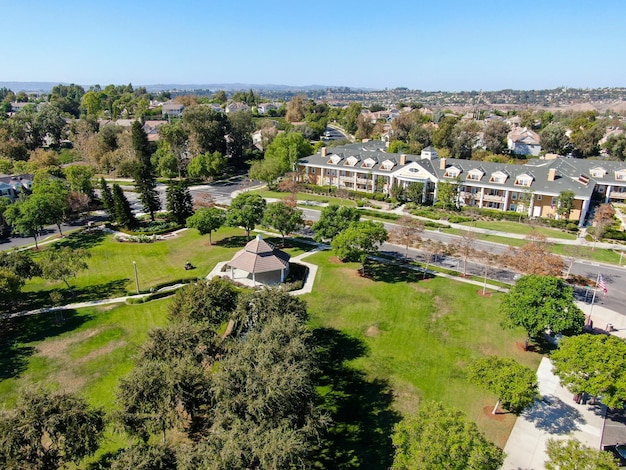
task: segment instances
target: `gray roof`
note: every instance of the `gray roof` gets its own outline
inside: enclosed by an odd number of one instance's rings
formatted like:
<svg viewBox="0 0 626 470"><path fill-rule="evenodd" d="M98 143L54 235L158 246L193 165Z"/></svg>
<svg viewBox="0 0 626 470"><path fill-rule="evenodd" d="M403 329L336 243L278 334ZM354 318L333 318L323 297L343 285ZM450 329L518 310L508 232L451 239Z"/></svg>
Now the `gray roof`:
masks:
<svg viewBox="0 0 626 470"><path fill-rule="evenodd" d="M445 169L454 166L462 171L458 178L465 185L497 189L508 189L522 192L525 187L515 183L518 177L525 174L534 178L529 190L541 194L557 196L563 191L573 191L578 199L590 199L596 184L610 184L626 186L626 175L622 181L615 178L615 171L626 170L626 163L601 160L585 160L566 158L558 158L549 160L539 159L532 159L523 165L479 161L451 158L445 158ZM451 181L456 182L457 178L444 177L446 170L440 168L443 159L423 159L418 155L406 155L405 165L399 165L401 154L395 153L387 153L384 141L371 141L327 148L327 154L324 158L318 153L299 160L300 165L329 169L370 171L377 174L392 174L409 165L418 165L439 181ZM500 170L508 176L503 183L490 182L491 175ZM484 173L480 181L467 180L467 175L472 169L477 169ZM602 168L607 171L603 177L595 177L591 175L591 169ZM386 159L395 163L391 171L382 169L381 165ZM351 156L357 157L358 163L352 167L345 162ZM373 167L363 167L364 162L369 158L375 161ZM557 172L554 181L548 181L550 168ZM334 154L340 158L337 164L330 163ZM428 147L424 150L434 151L433 147Z"/></svg>
<svg viewBox="0 0 626 470"><path fill-rule="evenodd" d="M263 240L261 236L257 234L257 237L249 242L244 248L238 252L228 264L231 267L243 270L249 273L261 273L282 270L289 266L290 255L276 248L270 243Z"/></svg>

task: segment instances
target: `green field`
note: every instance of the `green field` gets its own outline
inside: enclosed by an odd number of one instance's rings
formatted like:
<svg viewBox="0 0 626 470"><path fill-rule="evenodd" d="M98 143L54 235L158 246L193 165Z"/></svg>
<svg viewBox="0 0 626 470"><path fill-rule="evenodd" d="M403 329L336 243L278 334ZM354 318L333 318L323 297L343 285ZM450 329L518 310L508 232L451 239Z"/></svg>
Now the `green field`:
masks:
<svg viewBox="0 0 626 470"><path fill-rule="evenodd" d="M318 384L324 407L332 416L335 424L331 432L334 458L342 461L338 468L352 468L367 463L368 468L387 468L392 450L389 439L394 425L403 414L413 412L422 400L437 400L464 410L495 443L504 446L514 420L514 415L502 415L495 421L489 413L496 398L467 382L463 370L472 359L491 354L515 358L535 369L540 359L538 354L519 350L525 334L521 331L502 330L498 310L501 294L485 297L479 296L480 287L440 278L422 280L420 274L400 266L372 262L367 266L368 277L360 277L356 264L339 264L330 252L320 252L306 259L319 265L314 291L304 297L309 306L314 338L321 355ZM2 332L0 364L0 402L9 407L13 405L21 387L37 384L83 393L91 403L112 411L118 379L132 369L133 357L150 328L166 324L169 299L164 299L143 304L109 306L65 312L63 318L51 313L7 321ZM108 236L89 239L74 236L74 242L89 247L93 254L89 270L75 278L78 293L110 293L110 289L92 287L115 283L119 291L134 290L132 260L137 262L142 287L185 275L183 265L187 259L197 266L197 274L203 276L218 262L226 260L245 243L241 230L223 229L214 237L215 245L208 247L207 238L190 229L175 239L146 245L115 242ZM126 444L124 438L110 427L102 451L112 450ZM29 292L56 287L39 280L28 284ZM306 244L291 243L287 249L294 255L309 249Z"/></svg>
<svg viewBox="0 0 626 470"><path fill-rule="evenodd" d="M461 224L469 227L473 227L490 230L523 235L530 235L533 231L548 238L553 238L567 240L576 240L576 235L556 229L545 227L508 221L474 221L472 222L465 222Z"/></svg>
<svg viewBox="0 0 626 470"><path fill-rule="evenodd" d="M308 260L320 265L313 294L306 296L315 326L338 330L360 344L362 353L345 360L350 366L364 373L368 380L386 384L394 398L394 408L404 413L415 410L421 400L437 400L464 410L495 443L504 446L515 417L509 414L503 421L494 421L484 409L495 404L494 398L466 381L463 368L473 359L492 354L514 358L536 370L540 359L540 355L521 351L518 345L525 339L522 331L503 330L500 326L501 319L498 310L501 294L486 298L478 295L479 287L441 278L422 280L419 274L383 265L374 265L369 268L374 274L371 279L358 276L356 264L337 264L328 251L310 256Z"/></svg>

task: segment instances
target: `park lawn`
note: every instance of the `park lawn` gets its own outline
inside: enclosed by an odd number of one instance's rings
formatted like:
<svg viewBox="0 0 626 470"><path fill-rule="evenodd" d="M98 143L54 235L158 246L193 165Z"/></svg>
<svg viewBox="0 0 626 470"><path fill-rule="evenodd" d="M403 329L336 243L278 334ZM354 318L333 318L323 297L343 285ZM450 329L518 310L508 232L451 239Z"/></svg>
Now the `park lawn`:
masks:
<svg viewBox="0 0 626 470"><path fill-rule="evenodd" d="M218 262L230 259L235 252L243 247L247 241L244 230L234 228L222 228L213 234L213 245L209 246L208 235L200 236L197 230L186 230L171 238L151 243L133 243L116 241L112 235L105 235L99 232L83 232L69 236L58 244L87 248L92 255L87 261L89 269L81 272L69 282L76 291L72 301L81 301L117 297L136 292L134 269L134 262L136 262L140 290L145 291L160 284L188 278L205 277ZM27 296L31 294L31 308L36 308L39 304L49 302L49 291L61 288L67 299L70 294L65 287L64 282L52 282L39 278L34 278L26 283L23 289ZM184 269L185 261L189 261L197 268L189 272Z"/></svg>
<svg viewBox="0 0 626 470"><path fill-rule="evenodd" d="M314 326L336 329L363 343L365 353L349 362L351 366L363 372L371 381L385 381L393 392L395 408L403 414L413 412L421 400L436 400L461 409L497 444L503 448L516 418L508 413L502 420L494 420L489 413L497 398L470 383L465 378L464 369L471 360L493 354L505 357L512 357L535 370L541 358L538 354L522 351L519 345L524 341L524 332L501 329L501 317L497 310L502 295L495 293L489 298L479 296L480 287L441 278L422 280L419 275L393 272L397 268L371 267L377 271L373 278L364 278L357 274L358 264L339 264L328 251L310 256L307 260L320 265L313 292L306 297Z"/></svg>
<svg viewBox="0 0 626 470"><path fill-rule="evenodd" d="M508 221L473 221L471 222L465 222L460 225L463 225L497 231L524 235L528 235L533 231L542 235L548 238L554 238L568 240L576 240L576 235L556 229L545 227Z"/></svg>
<svg viewBox="0 0 626 470"><path fill-rule="evenodd" d="M108 411L112 410L118 378L129 372L133 365L133 359L140 345L146 340L148 331L154 327L166 325L168 298L143 304L130 305L118 304L88 308L63 312L63 321L59 321L58 314L48 313L8 320L3 332L2 353L0 372L0 402L4 408L13 406L21 388L25 386L44 385L53 389L82 393L92 404L103 407Z"/></svg>

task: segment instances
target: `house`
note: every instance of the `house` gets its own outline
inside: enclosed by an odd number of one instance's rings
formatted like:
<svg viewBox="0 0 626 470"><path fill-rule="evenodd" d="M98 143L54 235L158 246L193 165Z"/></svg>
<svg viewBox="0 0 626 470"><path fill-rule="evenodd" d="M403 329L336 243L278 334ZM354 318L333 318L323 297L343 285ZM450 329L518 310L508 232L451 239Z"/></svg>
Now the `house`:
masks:
<svg viewBox="0 0 626 470"><path fill-rule="evenodd" d="M233 281L239 278L251 279L253 284L260 283L268 285L281 283L285 281L289 272L289 263L290 255L274 247L274 245L264 240L261 235L257 235L256 238L247 243L245 247L234 255L232 259L227 264L230 268L230 276Z"/></svg>
<svg viewBox="0 0 626 470"><path fill-rule="evenodd" d="M508 148L513 154L538 156L541 150L540 136L535 132L525 127L521 128L515 128L508 133L507 140Z"/></svg>
<svg viewBox="0 0 626 470"><path fill-rule="evenodd" d="M228 104L225 109L226 113L230 113L242 111L248 111L250 108L247 104L239 102L235 102Z"/></svg>
<svg viewBox="0 0 626 470"><path fill-rule="evenodd" d="M165 117L181 117L184 109L184 105L171 101L167 101L169 102L164 103L162 107L162 115Z"/></svg>
<svg viewBox="0 0 626 470"><path fill-rule="evenodd" d="M167 123L167 121L157 120L147 120L144 122L143 129L147 135L149 142L157 142L160 138L158 130L159 127Z"/></svg>
<svg viewBox="0 0 626 470"><path fill-rule="evenodd" d="M321 148L317 154L300 159L298 165L301 180L320 186L332 186L339 189L368 192L389 192L394 185L405 187L414 182L423 184L422 203L433 203L437 201L438 184L445 182L457 185L457 204L461 206L471 206L524 213L531 217L560 218L558 212L559 196L563 191L574 192L573 208L569 215L569 219L583 225L593 198L611 202L626 202L626 162L582 160L562 158L546 159L533 159L524 165L508 164L439 157L435 148L425 147L419 155L412 155L387 153L384 141L371 141L329 148Z"/></svg>
<svg viewBox="0 0 626 470"><path fill-rule="evenodd" d="M10 103L11 107L11 112L16 113L20 111L29 105L33 105L33 103L27 102L12 102Z"/></svg>
<svg viewBox="0 0 626 470"><path fill-rule="evenodd" d="M279 109L277 105L273 103L261 103L256 106L256 107L258 114L266 114L271 110L277 110Z"/></svg>
<svg viewBox="0 0 626 470"><path fill-rule="evenodd" d="M0 197L5 197L9 198L11 202L15 202L23 190L28 192L32 191L33 180L33 176L28 174L23 174L19 175L0 175Z"/></svg>

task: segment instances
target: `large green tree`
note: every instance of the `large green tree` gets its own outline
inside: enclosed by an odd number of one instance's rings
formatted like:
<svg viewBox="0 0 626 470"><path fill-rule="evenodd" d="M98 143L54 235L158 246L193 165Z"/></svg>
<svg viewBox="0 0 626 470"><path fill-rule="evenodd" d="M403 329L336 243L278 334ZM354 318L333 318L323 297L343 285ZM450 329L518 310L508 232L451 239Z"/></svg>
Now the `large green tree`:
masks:
<svg viewBox="0 0 626 470"><path fill-rule="evenodd" d="M530 275L522 276L504 297L499 308L505 317L505 325L511 327L523 327L527 334L527 341L537 337L548 329L555 333L575 334L581 332L584 325L585 319L583 312L575 304L572 287L568 285L561 279L549 276Z"/></svg>
<svg viewBox="0 0 626 470"><path fill-rule="evenodd" d="M173 301L170 305L169 310L170 318L174 320L187 319L194 321L204 321L217 328L234 313L238 305L239 292L230 281L217 276L209 281L201 281L186 285L177 291Z"/></svg>
<svg viewBox="0 0 626 470"><path fill-rule="evenodd" d="M212 245L212 232L219 229L224 223L226 219L226 212L216 207L206 208L202 207L197 209L195 213L186 219L186 226L189 228L194 228L198 230L201 235L209 234L209 245Z"/></svg>
<svg viewBox="0 0 626 470"><path fill-rule="evenodd" d="M296 231L304 226L303 212L297 208L287 205L285 202L280 201L268 204L264 214L264 224L273 228L281 234L283 247L284 243L285 235Z"/></svg>
<svg viewBox="0 0 626 470"><path fill-rule="evenodd" d="M280 167L285 173L296 169L298 159L313 154L313 149L309 142L305 139L303 135L297 132L288 132L277 135L275 139L269 145L266 150L265 155L265 160L276 160L280 162Z"/></svg>
<svg viewBox="0 0 626 470"><path fill-rule="evenodd" d="M116 223L124 227L132 227L136 225L137 221L132 211L130 204L125 196L121 187L117 184L113 184L112 191L113 208Z"/></svg>
<svg viewBox="0 0 626 470"><path fill-rule="evenodd" d="M483 134L483 143L486 150L498 154L503 154L507 148L507 136L510 130L509 125L503 121L497 120L492 120L485 126Z"/></svg>
<svg viewBox="0 0 626 470"><path fill-rule="evenodd" d="M227 211L227 215L226 222L228 226L241 226L246 230L246 234L249 239L250 233L256 225L261 223L266 206L266 201L261 195L249 192L245 192L236 196L232 201Z"/></svg>
<svg viewBox="0 0 626 470"><path fill-rule="evenodd" d="M564 338L560 341L558 350L554 351L551 357L554 367L554 371L566 388L575 394L584 392L596 396L602 396L602 402L611 408L622 408L626 402L626 343L623 339L613 336L583 334L578 336Z"/></svg>
<svg viewBox="0 0 626 470"><path fill-rule="evenodd" d="M496 414L500 403L509 410L518 414L533 403L538 394L538 386L536 373L531 369L510 358L500 358L496 356L491 356L474 361L468 368L468 375L470 380L492 392L499 398L493 410L493 414Z"/></svg>
<svg viewBox="0 0 626 470"><path fill-rule="evenodd" d="M82 399L70 394L38 390L20 392L16 407L10 411L3 411L0 417L0 462L4 468L25 469L47 469L66 468L72 463L77 464L80 460L96 451L103 436L105 423L103 411L91 407Z"/></svg>
<svg viewBox="0 0 626 470"><path fill-rule="evenodd" d="M417 413L406 417L396 425L392 439L396 450L392 470L496 470L502 465L504 458L502 450L485 438L474 423L468 420L462 412L435 402L423 402Z"/></svg>
<svg viewBox="0 0 626 470"><path fill-rule="evenodd" d="M332 204L323 208L320 214L318 221L313 224L311 228L314 232L314 239L319 242L326 240L331 240L348 227L353 222L357 222L361 219L358 209L340 205Z"/></svg>
<svg viewBox="0 0 626 470"><path fill-rule="evenodd" d="M332 246L336 253L338 258L343 261L360 261L362 270L364 273L366 259L377 252L380 245L388 239L388 233L381 222L376 222L369 220L352 223L332 240Z"/></svg>
<svg viewBox="0 0 626 470"><path fill-rule="evenodd" d="M549 153L553 153L561 155L567 153L567 150L570 145L569 139L566 134L567 130L563 124L559 123L551 123L540 132L541 145L542 149Z"/></svg>
<svg viewBox="0 0 626 470"><path fill-rule="evenodd" d="M584 445L576 439L569 439L565 440L552 438L547 441L546 451L549 459L545 464L546 470L616 470L620 468L616 459L611 453Z"/></svg>
<svg viewBox="0 0 626 470"><path fill-rule="evenodd" d="M564 190L566 191L561 191L557 199L557 207L556 211L559 216L569 219L570 214L574 207L575 195L574 191L568 190Z"/></svg>
<svg viewBox="0 0 626 470"><path fill-rule="evenodd" d="M145 212L149 213L152 221L155 221L155 213L161 208L161 204L159 194L156 188L156 178L153 166L151 160L151 150L147 135L139 121L134 121L131 128L132 142L133 148L137 161L137 165L135 166L134 177L137 190Z"/></svg>
<svg viewBox="0 0 626 470"><path fill-rule="evenodd" d="M71 277L76 277L77 272L88 269L87 260L91 255L89 251L81 248L59 247L61 248L52 247L45 250L37 260L41 268L43 278L54 281L63 281L69 290L71 288L69 281Z"/></svg>
<svg viewBox="0 0 626 470"><path fill-rule="evenodd" d="M193 158L191 160L187 168L188 176L194 178L201 178L207 180L211 180L214 178L222 175L226 166L227 160L221 153L216 151L212 153L208 152L200 154Z"/></svg>
<svg viewBox="0 0 626 470"><path fill-rule="evenodd" d="M166 207L174 219L179 224L183 225L186 221L193 213L193 200L189 189L187 185L183 180L178 182L173 182L166 188Z"/></svg>

